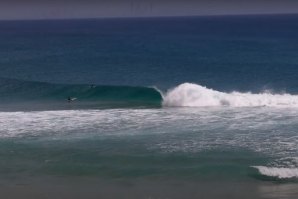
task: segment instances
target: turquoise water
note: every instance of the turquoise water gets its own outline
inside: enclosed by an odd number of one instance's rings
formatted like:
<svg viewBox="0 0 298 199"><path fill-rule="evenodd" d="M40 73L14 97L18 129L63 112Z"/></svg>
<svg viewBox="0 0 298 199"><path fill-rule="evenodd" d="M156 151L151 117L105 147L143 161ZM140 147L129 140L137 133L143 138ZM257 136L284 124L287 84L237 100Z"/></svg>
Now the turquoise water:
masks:
<svg viewBox="0 0 298 199"><path fill-rule="evenodd" d="M297 110L262 107L263 108L227 108L179 108L145 109L77 110L18 112L1 112L1 175L3 180L17 185L21 179L23 185L34 190L39 186L44 190L51 193L48 187L63 187L67 189L71 186L80 186L82 190L90 190L93 185L92 191L83 195L87 197L95 196L107 189L113 190L107 196L111 197L123 188L125 198L134 197L129 194L132 190L143 199L150 195L164 198L169 197L174 198L186 196L192 198L189 192L204 194L208 197L222 197L227 194L232 198L243 196L247 197L262 198L270 193L270 198L293 198L297 197L297 169L297 139L296 126ZM215 192L210 190L212 186L221 187ZM151 187L150 191L142 189L142 185ZM265 185L267 192L258 192ZM168 187L168 191L159 188L164 186ZM36 179L42 181L37 186ZM69 194L78 192L73 190ZM251 188L254 194L250 193Z"/></svg>
<svg viewBox="0 0 298 199"><path fill-rule="evenodd" d="M298 160L298 147L297 118L298 114L297 65L297 15L281 15L277 16L254 16L133 19L8 22L0 22L0 56L0 172L0 194L9 198L154 198L297 198Z"/></svg>

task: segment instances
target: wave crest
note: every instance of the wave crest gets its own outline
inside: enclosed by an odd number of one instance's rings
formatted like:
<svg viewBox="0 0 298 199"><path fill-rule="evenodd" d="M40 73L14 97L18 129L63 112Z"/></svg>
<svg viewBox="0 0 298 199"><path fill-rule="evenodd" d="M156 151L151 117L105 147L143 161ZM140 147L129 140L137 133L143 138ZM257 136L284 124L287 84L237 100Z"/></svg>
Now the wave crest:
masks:
<svg viewBox="0 0 298 199"><path fill-rule="evenodd" d="M235 92L228 93L222 92L217 91L200 85L189 83L183 83L171 90L166 93L163 100L163 106L186 107L197 107L220 106L243 107L267 106L269 107L298 107L298 95L283 94L279 94L263 93L258 94Z"/></svg>

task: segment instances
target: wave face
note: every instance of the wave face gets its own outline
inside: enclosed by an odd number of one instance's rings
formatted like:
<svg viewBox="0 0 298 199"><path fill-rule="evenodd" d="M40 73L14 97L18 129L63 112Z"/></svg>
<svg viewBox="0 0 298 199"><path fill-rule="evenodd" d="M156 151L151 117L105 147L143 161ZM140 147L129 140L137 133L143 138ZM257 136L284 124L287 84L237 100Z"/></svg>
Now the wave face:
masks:
<svg viewBox="0 0 298 199"><path fill-rule="evenodd" d="M197 84L185 83L179 85L164 94L156 88L149 87L117 86L89 85L78 85L56 84L6 79L0 79L0 102L6 105L16 103L14 104L26 103L41 104L41 107L46 104L65 105L67 101L68 97L77 99L72 105L71 109L82 108L104 108L137 107L187 107L256 107L260 106L275 107L298 107L298 95L284 94L261 93L259 94L235 92L227 93L214 90ZM66 107L58 107L58 109ZM47 107L50 109L53 107Z"/></svg>
<svg viewBox="0 0 298 199"><path fill-rule="evenodd" d="M159 91L154 88L144 87L120 86L83 85L77 85L55 84L36 82L32 82L7 79L0 79L0 101L9 103L20 102L57 103L66 103L68 97L75 98L75 102L70 104L74 105L83 103L88 104L110 106L146 106L161 106L162 97Z"/></svg>
<svg viewBox="0 0 298 199"><path fill-rule="evenodd" d="M253 166L253 168L257 168L260 173L261 174L268 177L272 177L280 179L289 179L298 178L298 168L277 168L273 167L257 166Z"/></svg>
<svg viewBox="0 0 298 199"><path fill-rule="evenodd" d="M221 92L211 89L205 87L200 85L189 83L185 83L178 86L171 90L165 95L163 103L164 106L185 107L198 107L219 106L242 107L255 107L259 106L278 107L298 107L298 95L282 94L261 93L259 94L246 93L234 92L229 93Z"/></svg>

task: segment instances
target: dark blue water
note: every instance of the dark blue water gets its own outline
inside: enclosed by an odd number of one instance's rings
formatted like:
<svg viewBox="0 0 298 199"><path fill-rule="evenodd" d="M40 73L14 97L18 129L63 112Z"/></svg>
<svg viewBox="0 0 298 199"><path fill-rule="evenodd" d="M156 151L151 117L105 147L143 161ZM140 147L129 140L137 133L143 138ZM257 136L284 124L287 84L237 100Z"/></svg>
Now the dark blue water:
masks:
<svg viewBox="0 0 298 199"><path fill-rule="evenodd" d="M278 15L276 16L232 16L139 19L115 19L93 20L6 22L0 22L0 61L1 77L57 83L69 83L111 85L157 86L164 89L186 82L198 83L218 90L261 91L265 89L271 89L278 92L285 91L297 94L297 62L298 37L296 33L298 29L298 15Z"/></svg>

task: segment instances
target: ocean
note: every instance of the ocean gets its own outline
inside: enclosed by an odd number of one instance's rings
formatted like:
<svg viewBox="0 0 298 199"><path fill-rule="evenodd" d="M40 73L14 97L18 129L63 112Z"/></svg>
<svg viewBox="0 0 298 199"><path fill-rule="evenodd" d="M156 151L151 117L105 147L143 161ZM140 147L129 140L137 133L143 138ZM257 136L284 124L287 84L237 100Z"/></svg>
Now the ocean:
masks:
<svg viewBox="0 0 298 199"><path fill-rule="evenodd" d="M181 198L198 199L236 199L240 198L255 199L297 199L298 193L298 15L253 15L249 16L227 16L152 18L18 21L0 21L0 197L13 199L20 198L101 198L176 199Z"/></svg>

